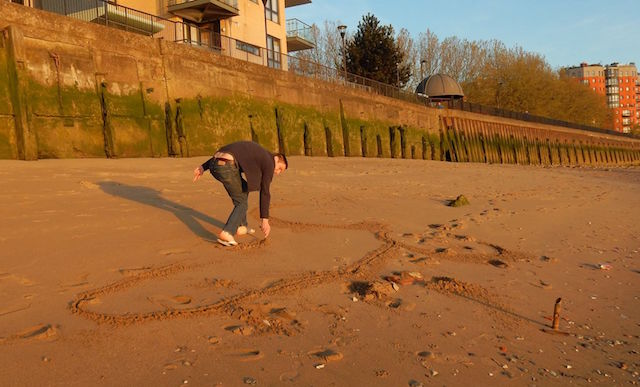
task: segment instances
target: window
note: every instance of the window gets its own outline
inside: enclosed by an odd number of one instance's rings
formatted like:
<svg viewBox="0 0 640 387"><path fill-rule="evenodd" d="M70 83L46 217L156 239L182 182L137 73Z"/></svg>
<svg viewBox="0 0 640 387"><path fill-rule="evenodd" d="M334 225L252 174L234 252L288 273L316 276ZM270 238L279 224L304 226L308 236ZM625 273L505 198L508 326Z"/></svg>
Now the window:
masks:
<svg viewBox="0 0 640 387"><path fill-rule="evenodd" d="M265 16L267 20L270 20L276 23L279 23L279 16L278 1L280 0L267 0L265 8Z"/></svg>
<svg viewBox="0 0 640 387"><path fill-rule="evenodd" d="M236 48L239 50L247 52L257 56L260 56L260 48L254 45L244 42L237 40L236 41Z"/></svg>
<svg viewBox="0 0 640 387"><path fill-rule="evenodd" d="M277 68L277 69L281 68L280 44L280 40L267 34L267 49L268 67Z"/></svg>

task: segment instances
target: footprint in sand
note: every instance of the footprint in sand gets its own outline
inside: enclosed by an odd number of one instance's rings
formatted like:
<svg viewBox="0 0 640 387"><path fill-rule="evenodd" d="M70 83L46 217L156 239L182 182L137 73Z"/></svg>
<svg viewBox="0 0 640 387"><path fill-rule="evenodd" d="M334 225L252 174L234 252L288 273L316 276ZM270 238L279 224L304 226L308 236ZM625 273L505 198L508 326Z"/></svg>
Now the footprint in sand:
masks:
<svg viewBox="0 0 640 387"><path fill-rule="evenodd" d="M275 308L271 309L269 313L273 316L281 318L287 320L291 322L297 322L296 315L294 312L291 312L287 310L287 309L283 307L284 308Z"/></svg>
<svg viewBox="0 0 640 387"><path fill-rule="evenodd" d="M488 263L496 267L501 268L507 268L508 266L509 265L505 262L497 259L491 259L493 260L489 260Z"/></svg>
<svg viewBox="0 0 640 387"><path fill-rule="evenodd" d="M333 361L338 361L343 359L343 354L333 349L324 349L320 350L317 350L311 351L307 354L314 356L323 360L326 362Z"/></svg>
<svg viewBox="0 0 640 387"><path fill-rule="evenodd" d="M300 376L299 372L295 371L288 371L281 374L280 373L279 380L282 382L295 382L298 377Z"/></svg>
<svg viewBox="0 0 640 387"><path fill-rule="evenodd" d="M259 360L264 358L264 353L258 349L240 349L229 354L229 356L236 360L244 362L255 361Z"/></svg>
<svg viewBox="0 0 640 387"><path fill-rule="evenodd" d="M5 280L9 281L10 280L16 282L21 285L26 286L31 286L35 285L35 282L34 282L29 279L28 278L17 275L10 273L0 273L0 281Z"/></svg>
<svg viewBox="0 0 640 387"><path fill-rule="evenodd" d="M0 343L9 343L17 341L26 340L52 341L58 339L60 335L58 328L53 326L50 324L40 324L35 326L28 328L18 333L6 338L0 338Z"/></svg>
<svg viewBox="0 0 640 387"><path fill-rule="evenodd" d="M10 314L26 310L31 307L31 302L27 302L35 296L32 294L24 294L21 300L9 300L5 297L0 305L0 316L4 316ZM30 287L36 284L28 278L5 272L6 273L0 273L0 283L10 287L12 282L25 287Z"/></svg>
<svg viewBox="0 0 640 387"><path fill-rule="evenodd" d="M158 251L159 254L167 256L172 255L182 254L187 253L190 251L186 249L175 248L173 249L167 249Z"/></svg>
<svg viewBox="0 0 640 387"><path fill-rule="evenodd" d="M225 330L237 335L248 336L252 335L255 331L255 330L256 329L251 326L231 325L232 326L228 326L224 327Z"/></svg>

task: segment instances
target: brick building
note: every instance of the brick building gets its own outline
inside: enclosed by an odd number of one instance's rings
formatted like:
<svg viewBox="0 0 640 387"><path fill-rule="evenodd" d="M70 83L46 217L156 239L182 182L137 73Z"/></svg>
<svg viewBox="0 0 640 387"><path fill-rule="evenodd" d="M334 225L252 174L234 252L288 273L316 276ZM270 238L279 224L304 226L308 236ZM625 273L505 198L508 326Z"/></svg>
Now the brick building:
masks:
<svg viewBox="0 0 640 387"><path fill-rule="evenodd" d="M613 124L614 129L618 131L628 133L631 129L640 125L640 79L635 63L625 64L614 63L603 66L599 64L591 65L584 62L578 67L567 68L567 74L572 77L576 78L599 94L606 95L609 108L613 109L614 113Z"/></svg>

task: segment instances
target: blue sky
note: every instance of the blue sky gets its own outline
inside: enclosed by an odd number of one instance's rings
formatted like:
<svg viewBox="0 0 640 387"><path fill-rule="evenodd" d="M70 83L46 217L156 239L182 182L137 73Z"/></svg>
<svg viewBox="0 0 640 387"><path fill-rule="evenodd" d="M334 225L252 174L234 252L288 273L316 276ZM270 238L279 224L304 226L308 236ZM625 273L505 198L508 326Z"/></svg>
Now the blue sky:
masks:
<svg viewBox="0 0 640 387"><path fill-rule="evenodd" d="M441 39L454 35L461 39L476 40L498 39L510 47L519 46L528 51L542 54L553 68L578 65L582 62L608 64L614 62L626 63L634 62L640 67L640 0L618 0L610 2L603 0L455 0L451 1L419 0L313 0L311 4L287 8L286 18L297 18L308 24L315 23L322 28L325 20L344 23L352 34L364 14L372 13L385 25L391 24L396 31L405 27L416 41L420 33L429 29Z"/></svg>

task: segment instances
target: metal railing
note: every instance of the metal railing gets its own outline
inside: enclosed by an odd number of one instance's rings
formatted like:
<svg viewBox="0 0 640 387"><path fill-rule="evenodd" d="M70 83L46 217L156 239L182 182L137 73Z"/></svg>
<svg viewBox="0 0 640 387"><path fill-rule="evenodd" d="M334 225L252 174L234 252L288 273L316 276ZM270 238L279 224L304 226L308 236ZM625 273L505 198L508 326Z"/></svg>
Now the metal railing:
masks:
<svg viewBox="0 0 640 387"><path fill-rule="evenodd" d="M532 115L528 113L518 112L472 103L466 102L462 100L449 101L443 102L448 108L453 109L494 116L508 118L516 120L549 125L569 128L625 137L631 137L630 135L613 130L606 129L559 120L540 116Z"/></svg>
<svg viewBox="0 0 640 387"><path fill-rule="evenodd" d="M183 4L191 2L198 1L199 0L169 0L168 2L168 6L170 7L176 5ZM217 0L230 6L236 9L238 9L238 1L236 0Z"/></svg>
<svg viewBox="0 0 640 387"><path fill-rule="evenodd" d="M114 28L149 36L166 38L167 31L175 30L174 26L175 22L150 14L127 7L119 5L111 1L99 0L41 0L32 2L34 8L74 18L76 19L99 24Z"/></svg>
<svg viewBox="0 0 640 387"><path fill-rule="evenodd" d="M310 61L246 43L227 36L216 33L209 29L182 22L177 22L115 4L108 0L41 0L33 3L36 8L124 30L210 50L219 54L237 59L278 69L286 70L300 76L317 79L376 94L426 106L431 106L429 100L414 93L397 87ZM444 102L448 108L524 121L558 126L614 135L629 137L629 135L620 132L578 124L466 102L460 100ZM171 0L176 2L192 0ZM232 3L238 0L225 0Z"/></svg>
<svg viewBox="0 0 640 387"><path fill-rule="evenodd" d="M298 37L312 43L314 42L312 30L311 26L310 26L299 20L295 18L291 19L286 19L286 29L287 37Z"/></svg>

